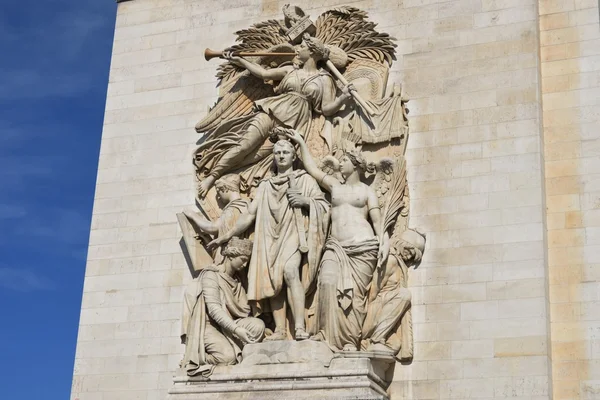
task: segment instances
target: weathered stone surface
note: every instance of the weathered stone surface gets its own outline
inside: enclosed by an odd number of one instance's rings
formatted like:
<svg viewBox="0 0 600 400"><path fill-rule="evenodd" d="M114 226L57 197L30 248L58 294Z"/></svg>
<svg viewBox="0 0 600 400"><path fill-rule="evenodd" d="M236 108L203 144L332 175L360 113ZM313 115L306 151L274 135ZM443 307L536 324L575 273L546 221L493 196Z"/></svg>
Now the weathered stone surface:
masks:
<svg viewBox="0 0 600 400"><path fill-rule="evenodd" d="M242 360L241 365L246 367L254 365L273 364L278 364L309 363L313 362L323 366L328 366L333 358L335 354L322 342L307 340L299 342L291 341L273 341L256 344L250 344L244 347L242 355Z"/></svg>
<svg viewBox="0 0 600 400"><path fill-rule="evenodd" d="M240 399L256 400L263 399L313 399L318 398L348 400L388 400L386 390L389 384L388 379L392 376L395 361L392 356L380 353L366 352L332 353L324 343L307 341L298 342L290 341L281 341L247 345L244 349L244 360L241 364L230 366L217 366L209 379L190 378L182 371L175 376L174 385L169 392L168 400L201 400L206 399L217 400ZM280 362L278 356L283 356Z"/></svg>
<svg viewBox="0 0 600 400"><path fill-rule="evenodd" d="M427 257L410 278L416 356L410 365L397 364L389 391L391 399L508 398L523 400L594 398L598 376L598 284L600 280L597 229L600 224L598 171L598 1L470 0L445 1L385 0L350 2L330 0L301 4L313 17L330 8L351 4L366 10L380 28L398 39L398 60L390 71L390 81L400 81L409 101L411 136L406 153L411 193L411 224L428 233ZM202 57L209 31L212 48L231 46L234 32L256 22L279 16L283 2L251 0L211 1L163 0L137 0L119 3L113 51L128 57L115 57L111 70L88 260L71 398L80 400L165 399L183 349L179 340L182 287L192 278L177 242L181 236L173 215L190 205L196 189L189 157L195 148L193 127L218 97L213 66ZM515 302L530 299L521 316ZM543 314L538 301L547 300Z"/></svg>

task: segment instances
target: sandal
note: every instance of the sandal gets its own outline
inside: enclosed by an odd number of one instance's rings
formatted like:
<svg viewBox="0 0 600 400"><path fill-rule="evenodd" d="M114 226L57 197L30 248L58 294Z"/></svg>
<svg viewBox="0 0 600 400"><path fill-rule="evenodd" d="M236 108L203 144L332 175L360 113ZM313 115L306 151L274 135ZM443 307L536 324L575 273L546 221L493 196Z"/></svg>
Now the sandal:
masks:
<svg viewBox="0 0 600 400"><path fill-rule="evenodd" d="M298 341L306 340L310 338L310 335L306 332L304 328L296 328L295 333L295 340Z"/></svg>

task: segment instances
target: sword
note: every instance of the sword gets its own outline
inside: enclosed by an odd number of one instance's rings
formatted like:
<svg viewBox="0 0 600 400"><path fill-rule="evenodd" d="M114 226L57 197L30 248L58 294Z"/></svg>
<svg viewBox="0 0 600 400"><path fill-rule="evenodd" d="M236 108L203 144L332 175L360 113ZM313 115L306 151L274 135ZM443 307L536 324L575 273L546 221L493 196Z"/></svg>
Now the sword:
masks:
<svg viewBox="0 0 600 400"><path fill-rule="evenodd" d="M301 209L293 207L295 221L299 237L299 243L300 241L299 249L301 253L307 253L309 249L307 244L304 223ZM297 189L296 183L293 174L290 174L288 177L289 185L290 189Z"/></svg>

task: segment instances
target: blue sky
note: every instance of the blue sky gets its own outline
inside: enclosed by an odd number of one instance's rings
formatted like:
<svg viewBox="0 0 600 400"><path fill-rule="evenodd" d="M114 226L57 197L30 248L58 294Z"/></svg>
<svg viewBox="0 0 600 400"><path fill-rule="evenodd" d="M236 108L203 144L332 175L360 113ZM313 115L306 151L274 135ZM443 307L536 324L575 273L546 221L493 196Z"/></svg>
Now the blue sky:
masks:
<svg viewBox="0 0 600 400"><path fill-rule="evenodd" d="M13 400L28 399L63 400L69 397L95 182L116 8L115 0L0 0L0 11L0 244L0 397Z"/></svg>

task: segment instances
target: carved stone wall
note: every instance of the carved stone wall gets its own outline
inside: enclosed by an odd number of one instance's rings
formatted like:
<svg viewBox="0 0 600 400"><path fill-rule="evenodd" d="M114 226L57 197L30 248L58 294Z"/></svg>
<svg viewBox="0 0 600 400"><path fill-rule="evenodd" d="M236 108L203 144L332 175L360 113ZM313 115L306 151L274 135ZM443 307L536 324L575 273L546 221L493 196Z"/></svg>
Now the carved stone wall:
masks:
<svg viewBox="0 0 600 400"><path fill-rule="evenodd" d="M391 399L509 398L522 399L595 399L600 378L598 342L598 234L598 133L598 4L596 0L477 0L369 0L348 2L330 0L300 4L312 16L344 4L364 9L380 29L398 38L398 61L394 63L388 82L402 82L408 102L411 135L406 156L411 196L411 225L429 234L423 264L410 275L415 352L411 365L396 365ZM72 400L165 399L183 348L179 339L182 292L190 277L181 249L176 214L191 203L196 192L191 157L197 137L194 126L216 99L215 66L203 60L204 47L224 48L232 44L235 31L270 18L279 18L284 1L234 0L138 0L119 3L75 366Z"/></svg>
<svg viewBox="0 0 600 400"><path fill-rule="evenodd" d="M600 42L598 2L593 0L588 1L540 2L540 44L543 110L545 197L547 211L549 303L553 393L555 399L592 399L600 396L600 344L598 340L600 306L600 143L598 129L600 106Z"/></svg>

